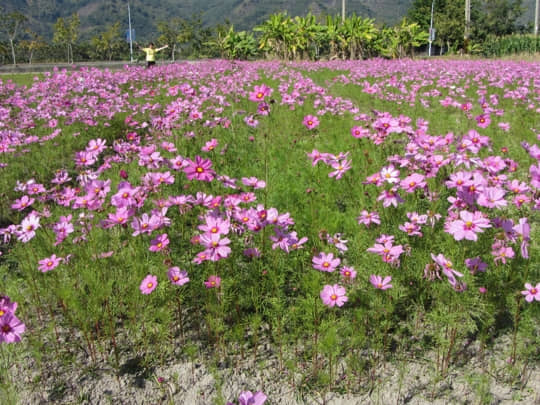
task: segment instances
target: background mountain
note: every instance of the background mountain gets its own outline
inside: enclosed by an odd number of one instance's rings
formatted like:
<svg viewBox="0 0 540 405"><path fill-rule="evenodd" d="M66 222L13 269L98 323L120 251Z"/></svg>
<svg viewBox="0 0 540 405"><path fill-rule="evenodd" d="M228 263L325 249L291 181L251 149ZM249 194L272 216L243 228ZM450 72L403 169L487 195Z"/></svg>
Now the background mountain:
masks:
<svg viewBox="0 0 540 405"><path fill-rule="evenodd" d="M237 30L249 30L266 20L271 14L286 10L290 16L302 16L311 11L314 15L341 14L341 0L130 0L132 23L138 41L155 39L157 35L156 24L161 21L167 21L175 17L181 17L187 19L200 15L204 26L214 26L230 21ZM28 17L30 28L48 40L52 39L53 27L56 20L60 17L68 17L74 13L80 16L80 31L82 39L88 39L94 35L102 32L116 22L120 22L126 31L128 25L127 10L127 0L2 0L2 7L7 11L19 11ZM377 24L393 25L406 14L413 0L346 0L347 14L355 14L375 19ZM533 21L535 0L522 0L526 11L522 19L525 24Z"/></svg>
<svg viewBox="0 0 540 405"><path fill-rule="evenodd" d="M138 41L157 36L156 24L160 21L166 21L175 17L189 19L200 14L204 26L214 26L229 20L237 30L248 30L266 20L270 14L286 10L290 16L303 15L310 11L316 15L341 14L341 0L165 0L131 0L130 4L133 28L135 28ZM31 28L48 39L52 38L54 22L60 17L67 17L76 12L80 18L81 38L87 38L105 30L107 26L119 21L128 29L127 0L1 0L6 11L20 11L29 18ZM378 24L393 24L406 14L412 0L346 0L347 14L355 13L364 17L374 18Z"/></svg>

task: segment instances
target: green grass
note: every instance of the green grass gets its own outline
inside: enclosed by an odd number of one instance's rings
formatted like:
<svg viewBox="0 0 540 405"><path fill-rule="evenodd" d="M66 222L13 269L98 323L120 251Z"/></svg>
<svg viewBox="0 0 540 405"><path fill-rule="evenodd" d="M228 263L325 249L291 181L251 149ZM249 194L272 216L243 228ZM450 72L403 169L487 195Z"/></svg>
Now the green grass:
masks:
<svg viewBox="0 0 540 405"><path fill-rule="evenodd" d="M337 379L337 364L343 364L350 378L366 377L387 359L402 359L407 353L437 351L437 374L445 377L462 343L474 338L489 346L495 336L509 333L515 336L514 363L526 366L538 361L538 305L525 303L520 293L524 282L538 283L539 244L531 243L529 261L519 256L519 245L513 244L517 257L504 265L495 265L490 254L492 241L501 231L493 228L479 235L479 242L457 241L443 229L443 219L432 228L423 226L424 238L409 237L397 228L406 220L406 212L425 213L429 208L444 215L455 192L443 186L453 167L444 168L427 181L438 198L431 202L422 191L411 194L399 191L406 203L386 210L376 200L381 190L362 182L388 164L387 157L401 153L409 140L404 134L393 134L379 147L367 139L355 139L349 134L353 125L363 125L350 113L322 115L320 126L311 132L301 124L304 116L315 113L313 94L306 94L303 105L296 105L294 111L279 102L278 85L286 80L262 69L256 79L246 83L247 92L259 82L275 88L269 117L259 117L259 127L250 129L242 119L256 112L256 104L238 96L227 95L230 104L221 113L204 111L205 119L220 115L231 120L228 128L203 126L200 122L182 124L168 132L129 127L125 120L128 114L140 122L151 122L151 115L162 116L175 97L166 95L167 84L154 78L133 77L121 86L135 104L159 103L154 112L122 111L109 120L110 126L75 124L61 127L63 133L52 141L25 146L28 152L1 156L6 165L0 178L0 224L19 223L29 213L11 210L12 201L22 195L14 190L15 182L31 179L49 186L56 170L68 169L74 187L77 173L73 155L84 148L90 139L105 138L108 146L125 138L126 132L137 131L144 145L171 141L179 151L161 154L170 158L178 154L193 160L197 154L211 159L215 172L239 179L252 176L266 181L266 189L256 190L257 202L241 206L275 208L282 214L288 212L295 222L289 229L309 238L304 248L287 253L271 247L272 226L254 232L230 233L232 253L228 259L196 265L191 261L202 248L191 241L207 209L199 205L185 212L171 206L167 214L172 226L132 238L129 224L104 230L99 223L117 209L108 204L121 179L119 170L125 170L132 185L141 185L144 173L170 170L176 178L173 185L163 185L147 199L136 215L152 211L158 198L201 192L222 197L238 192L215 182L188 181L183 173L164 168L148 170L139 166L136 153L104 170L99 179L111 179L111 190L102 209L88 213L82 220L91 227L86 242L72 243L73 237L81 235L82 226L57 247L51 225L70 212L76 224L81 211L58 206L50 200L37 201L32 208L50 211L36 237L27 244L12 242L1 246L0 268L1 292L19 303L18 316L26 322L28 331L20 350L42 353L39 362L46 363L84 351L90 364L104 358L118 373L131 357L141 358L140 367L149 370L172 359L176 344L190 349L188 357L209 355L221 359L241 345L241 356L257 358L258 343L267 340L280 356L280 367L295 367L291 362L305 362L303 389L365 390L362 386L347 387ZM362 92L357 85L336 83L327 87L327 94L351 100L360 112L373 116L373 110L412 117L429 120L429 135L462 135L473 128L492 139L492 150L482 150L481 156L497 155L507 146L509 157L519 163L518 171L507 176L526 180L531 160L519 142L534 143L538 117L522 103L502 98L502 90L478 83L498 95L504 114L483 131L458 108L444 107L439 103L450 91L432 84L422 87L422 93L438 88L443 95L430 99L430 108L379 98ZM444 253L464 275L467 290L457 294L445 280L430 282L424 278L424 267L432 261L431 254ZM355 281L346 284L336 272L324 273L312 269L312 258L320 252L332 252L359 272ZM307 154L314 149L334 154L347 151L353 167L339 180L327 177L332 169L322 163L313 168ZM366 251L381 234L392 234L407 250L397 268ZM344 284L349 300L343 308L326 308L318 297L325 284ZM509 207L489 217L530 218L532 241L539 240L538 212ZM181 288L168 283L166 272L171 265L188 271L190 282ZM54 254L71 259L45 275L38 270L38 261ZM474 277L464 266L464 259L479 256L490 265L487 272ZM344 72L324 69L302 74L322 86ZM358 225L356 218L363 209L380 212L382 223L378 227ZM166 231L171 242L168 250L157 254L147 250L153 237ZM375 290L368 281L370 274L392 275L393 288L385 291ZM230 77L232 70L191 82L193 88L212 87ZM158 288L149 296L140 294L139 283L148 274L158 275ZM483 402L489 397L487 381L472 374L469 382ZM322 237L339 233L348 241L348 251L341 254ZM480 113L476 84L470 86L463 99L473 101L472 117ZM203 282L212 274L222 277L221 289L204 289ZM241 254L246 247L257 247L262 253L262 258L250 260ZM28 75L11 75L8 79L27 87L34 80ZM214 137L220 144L212 153L200 152L201 146ZM133 92L146 86L156 89L156 95L136 98ZM512 128L507 134L495 126L499 122L508 122ZM29 132L42 136L51 132L39 125ZM171 78L171 85L189 81L181 77ZM480 286L488 288L487 295L477 293ZM389 77L368 78L373 84ZM99 258L100 253L115 252L108 258ZM196 133L192 139L184 136L188 130ZM201 108L215 106L209 100ZM409 89L415 82L404 82Z"/></svg>

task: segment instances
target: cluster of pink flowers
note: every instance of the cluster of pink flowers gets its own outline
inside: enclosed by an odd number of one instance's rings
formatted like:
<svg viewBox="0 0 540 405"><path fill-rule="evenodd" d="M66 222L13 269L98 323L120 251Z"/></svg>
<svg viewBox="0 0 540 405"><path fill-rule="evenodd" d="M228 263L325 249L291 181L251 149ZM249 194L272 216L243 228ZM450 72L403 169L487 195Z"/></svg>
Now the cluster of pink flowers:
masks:
<svg viewBox="0 0 540 405"><path fill-rule="evenodd" d="M400 262L400 257L403 252L404 254L404 249L402 245L394 245L394 236L390 235L383 235L376 239L377 243L372 247L368 248L367 251L379 255L384 262L389 263L399 268Z"/></svg>

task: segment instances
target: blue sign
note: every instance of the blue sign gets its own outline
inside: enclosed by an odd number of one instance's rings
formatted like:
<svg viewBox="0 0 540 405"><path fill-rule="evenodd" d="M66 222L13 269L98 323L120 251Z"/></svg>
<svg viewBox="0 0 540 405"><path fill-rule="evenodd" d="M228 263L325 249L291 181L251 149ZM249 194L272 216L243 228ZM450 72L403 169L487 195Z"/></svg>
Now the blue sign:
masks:
<svg viewBox="0 0 540 405"><path fill-rule="evenodd" d="M135 29L131 29L131 33L129 28L125 33L126 37L126 42L136 41L135 40ZM131 34L131 38L130 39L130 34Z"/></svg>

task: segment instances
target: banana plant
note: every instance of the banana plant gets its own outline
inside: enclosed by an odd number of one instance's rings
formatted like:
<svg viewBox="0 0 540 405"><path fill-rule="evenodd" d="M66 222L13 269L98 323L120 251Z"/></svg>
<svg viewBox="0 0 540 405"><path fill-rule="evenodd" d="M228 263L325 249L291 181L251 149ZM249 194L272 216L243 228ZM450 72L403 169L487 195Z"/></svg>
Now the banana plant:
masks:
<svg viewBox="0 0 540 405"><path fill-rule="evenodd" d="M232 25L224 39L224 48L226 56L230 59L248 59L257 56L257 43L252 33L244 31L235 32Z"/></svg>
<svg viewBox="0 0 540 405"><path fill-rule="evenodd" d="M282 59L289 59L289 49L295 35L292 26L292 20L285 12L270 15L269 17L262 25L256 26L253 30L261 33L259 41L259 49L269 55L275 54L274 55Z"/></svg>
<svg viewBox="0 0 540 405"><path fill-rule="evenodd" d="M342 48L349 59L353 59L362 58L366 56L367 49L370 47L370 43L376 38L378 31L374 24L374 20L354 15L353 15L345 19L341 27L339 37Z"/></svg>
<svg viewBox="0 0 540 405"><path fill-rule="evenodd" d="M326 24L324 30L322 31L329 47L329 58L334 59L339 58L340 54L340 35L341 17L337 16L332 16L328 15L326 18Z"/></svg>
<svg viewBox="0 0 540 405"><path fill-rule="evenodd" d="M292 28L295 34L290 45L290 52L293 59L297 59L299 51L301 54L301 58L305 59L307 53L313 46L318 28L318 24L314 15L309 13L304 17L297 16L292 20L293 24Z"/></svg>
<svg viewBox="0 0 540 405"><path fill-rule="evenodd" d="M422 30L418 23L413 23L409 24L406 18L403 18L401 23L392 28L383 30L382 34L384 38L385 46L383 50L383 54L388 57L395 58L402 58L407 56L414 57L414 49L427 43L429 38L428 32Z"/></svg>

